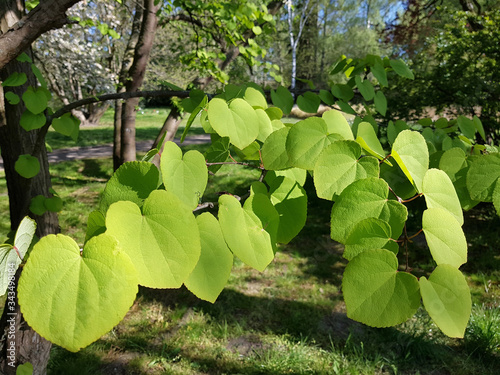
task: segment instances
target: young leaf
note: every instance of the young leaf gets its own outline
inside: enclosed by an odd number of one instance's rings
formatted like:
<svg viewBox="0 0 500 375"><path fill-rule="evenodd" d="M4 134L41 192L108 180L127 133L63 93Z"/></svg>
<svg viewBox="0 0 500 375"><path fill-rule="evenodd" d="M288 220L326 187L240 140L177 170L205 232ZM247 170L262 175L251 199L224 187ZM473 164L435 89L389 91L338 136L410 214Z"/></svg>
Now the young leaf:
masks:
<svg viewBox="0 0 500 375"><path fill-rule="evenodd" d="M2 86L5 87L15 87L20 86L26 83L27 81L27 77L25 73L21 73L15 72L10 75L2 82Z"/></svg>
<svg viewBox="0 0 500 375"><path fill-rule="evenodd" d="M196 208L206 188L208 177L208 172L204 156L198 151L194 150L188 151L183 157L182 150L173 142L166 142L162 155L160 164L162 175L162 179L166 189L178 196L187 206L191 210Z"/></svg>
<svg viewBox="0 0 500 375"><path fill-rule="evenodd" d="M271 120L268 115L263 109L259 108L258 107L255 111L257 115L259 123L259 132L257 138L258 141L264 142L269 135L274 131L273 126ZM271 107L274 108L276 107Z"/></svg>
<svg viewBox="0 0 500 375"><path fill-rule="evenodd" d="M358 125L356 141L370 154L381 160L385 159L385 152L381 144L373 127L370 123L366 122L362 122ZM390 166L390 163L386 161Z"/></svg>
<svg viewBox="0 0 500 375"><path fill-rule="evenodd" d="M70 351L75 352L95 341L121 321L133 303L137 290L137 274L129 257L120 250L116 239L104 234L93 238L85 245L82 256L78 245L70 238L61 234L45 236L35 245L19 279L18 296L21 310L28 324L42 336L54 343Z"/></svg>
<svg viewBox="0 0 500 375"><path fill-rule="evenodd" d="M373 327L386 327L399 324L410 318L417 310L420 305L420 299L419 284L415 276L405 272L398 272L398 262L396 257L392 252L382 249L364 251L349 262L344 272L342 283L342 289L347 311L347 317Z"/></svg>
<svg viewBox="0 0 500 375"><path fill-rule="evenodd" d="M452 182L448 176L444 171L437 169L429 169L424 176L422 187L422 193L424 194L426 202L428 208L441 208L450 212L462 226L464 221L462 208L455 189Z"/></svg>
<svg viewBox="0 0 500 375"><path fill-rule="evenodd" d="M134 203L127 201L114 202L109 208L106 215L106 233L117 238L123 251L129 255L138 273L139 284L153 288L179 288L185 281L196 265L200 255L200 237L195 217L192 213L178 197L169 191L154 190L144 202L142 210Z"/></svg>
<svg viewBox="0 0 500 375"><path fill-rule="evenodd" d="M112 203L120 201L130 201L142 207L143 202L149 195L153 191L159 186L159 172L157 167L153 164L146 162L127 162L118 168L108 182L104 190L99 207L99 211L104 214Z"/></svg>
<svg viewBox="0 0 500 375"><path fill-rule="evenodd" d="M348 185L357 180L369 177L379 177L379 165L378 160L372 157L366 157L359 159L361 155L361 148L357 142L344 140L335 142L324 148L317 160L314 169L314 183L318 197L329 200L333 200L334 196L340 194Z"/></svg>
<svg viewBox="0 0 500 375"><path fill-rule="evenodd" d="M382 91L377 91L374 97L374 102L376 110L383 116L385 116L387 109L387 100L385 96Z"/></svg>
<svg viewBox="0 0 500 375"><path fill-rule="evenodd" d="M344 189L333 206L331 216L331 238L345 244L350 232L356 223L367 218L377 218L389 223L393 238L398 238L402 233L404 224L407 218L407 210L405 206L397 201L393 200L388 200L389 188L387 184L384 180L372 177L356 181Z"/></svg>
<svg viewBox="0 0 500 375"><path fill-rule="evenodd" d="M291 166L310 170L314 169L314 166L318 157L324 148L331 143L331 141L328 136L327 126L324 120L316 117L312 117L298 122L291 127L286 142L286 148L288 152L289 159Z"/></svg>
<svg viewBox="0 0 500 375"><path fill-rule="evenodd" d="M466 280L463 274L455 268L446 264L442 264L437 266L428 279L421 277L419 281L423 303L425 308L435 323L447 336L454 337L463 338L465 331L471 312L471 297L469 288Z"/></svg>
<svg viewBox="0 0 500 375"><path fill-rule="evenodd" d="M361 94L366 101L370 101L374 98L375 94L375 91L373 86L369 80L362 80L361 76L356 75L355 78L356 85L358 88Z"/></svg>
<svg viewBox="0 0 500 375"><path fill-rule="evenodd" d="M8 91L4 93L5 100L6 99L9 103L11 105L15 105L19 103L20 101L20 100L19 96L11 91Z"/></svg>
<svg viewBox="0 0 500 375"><path fill-rule="evenodd" d="M466 239L460 224L451 213L441 208L430 208L424 211L422 219L422 227L432 256L438 265L443 264L448 264L456 268L458 268L467 261L467 244Z"/></svg>
<svg viewBox="0 0 500 375"><path fill-rule="evenodd" d="M259 121L254 109L245 100L237 98L231 101L229 105L222 99L216 98L211 100L208 106L208 119L213 129L221 136L225 136L229 137L232 144L241 149L245 148L253 142L257 137L259 133Z"/></svg>
<svg viewBox="0 0 500 375"><path fill-rule="evenodd" d="M286 148L286 144L290 128L286 127L279 130L275 131L268 136L262 147L262 151L261 151L263 163L267 170L279 170L289 168L291 165L289 159L288 152Z"/></svg>
<svg viewBox="0 0 500 375"><path fill-rule="evenodd" d="M183 143L188 132L192 124L199 113L205 108L208 103L208 98L207 96L203 94L203 98L199 104L194 108L189 117L182 135L181 136L180 142ZM158 146L161 147L161 145Z"/></svg>
<svg viewBox="0 0 500 375"><path fill-rule="evenodd" d="M30 155L25 154L20 156L16 162L14 167L16 171L20 175L25 178L30 178L34 177L39 173L40 169L40 164L37 158Z"/></svg>
<svg viewBox="0 0 500 375"><path fill-rule="evenodd" d="M323 113L322 118L325 122L327 126L327 130L328 134L337 134L341 135L344 139L349 140L354 140L354 137L351 128L343 114L339 111L335 110L330 110Z"/></svg>
<svg viewBox="0 0 500 375"><path fill-rule="evenodd" d="M47 96L43 88L39 88L35 89L30 86L25 92L22 97L24 103L27 109L35 115L43 112L47 108L48 100Z"/></svg>
<svg viewBox="0 0 500 375"><path fill-rule="evenodd" d="M405 130L399 133L393 145L391 154L409 180L417 189L420 193L422 190L422 182L429 165L429 155L426 142L423 136L417 132L409 130Z"/></svg>
<svg viewBox="0 0 500 375"><path fill-rule="evenodd" d="M279 225L277 235L277 242L286 244L292 240L302 229L306 223L307 215L307 195L303 187L295 180L282 176L278 176L269 183L269 192L271 201L279 215Z"/></svg>
<svg viewBox="0 0 500 375"><path fill-rule="evenodd" d="M391 229L389 224L382 220L375 218L368 218L360 221L354 225L347 238L345 244L345 249L343 255L347 260L351 260L363 251L383 248L391 237Z"/></svg>
<svg viewBox="0 0 500 375"><path fill-rule="evenodd" d="M199 298L214 303L226 284L229 278L233 262L233 255L226 244L218 220L211 214L206 212L199 215L196 219L200 233L201 247L201 252L199 260L191 274L185 282L186 287Z"/></svg>
<svg viewBox="0 0 500 375"><path fill-rule="evenodd" d="M257 215L250 210L244 210L237 199L229 195L222 195L219 199L219 218L220 224L225 240L232 252L246 264L262 272L274 258L273 243L270 235L264 228L263 224ZM255 193L254 197L260 195ZM262 203L264 199L259 199ZM278 218L277 212L275 217Z"/></svg>
<svg viewBox="0 0 500 375"><path fill-rule="evenodd" d="M247 87L242 98L246 101L253 107L256 108L266 109L268 107L266 98L264 96L260 91L252 87Z"/></svg>
<svg viewBox="0 0 500 375"><path fill-rule="evenodd" d="M76 133L74 132L78 133L79 125L79 120L75 121L70 113L66 113L60 117L53 120L52 122L52 126L56 132L60 133L61 135L71 136Z"/></svg>
<svg viewBox="0 0 500 375"><path fill-rule="evenodd" d="M408 78L412 80L414 79L414 75L412 71L411 71L403 60L399 59L395 60L390 60L390 65L394 70L397 74L403 77Z"/></svg>
<svg viewBox="0 0 500 375"><path fill-rule="evenodd" d="M271 90L271 99L274 105L282 110L284 114L289 114L291 111L294 104L294 100L292 95L284 86L280 86L275 90Z"/></svg>
<svg viewBox="0 0 500 375"><path fill-rule="evenodd" d="M230 153L229 150L229 137L221 137L214 141L206 151L204 155L205 159L210 163L225 162L228 158ZM213 173L216 173L223 165L212 165L207 168Z"/></svg>
<svg viewBox="0 0 500 375"><path fill-rule="evenodd" d="M297 104L299 108L303 111L307 113L317 113L321 100L319 96L312 92L307 91L303 95L299 95L297 99Z"/></svg>
<svg viewBox="0 0 500 375"><path fill-rule="evenodd" d="M467 173L466 185L472 199L481 201L490 202L492 199L493 190L496 182L500 176L500 153L491 153L483 155L479 158L474 158Z"/></svg>
<svg viewBox="0 0 500 375"><path fill-rule="evenodd" d="M44 126L46 122L46 118L44 114L43 113L35 114L34 114L28 110L27 110L22 113L20 120L20 123L21 127L27 131L38 129Z"/></svg>
<svg viewBox="0 0 500 375"><path fill-rule="evenodd" d="M85 242L88 242L91 238L101 234L106 231L105 221L105 217L100 211L96 210L90 213L87 222L87 227L85 239Z"/></svg>

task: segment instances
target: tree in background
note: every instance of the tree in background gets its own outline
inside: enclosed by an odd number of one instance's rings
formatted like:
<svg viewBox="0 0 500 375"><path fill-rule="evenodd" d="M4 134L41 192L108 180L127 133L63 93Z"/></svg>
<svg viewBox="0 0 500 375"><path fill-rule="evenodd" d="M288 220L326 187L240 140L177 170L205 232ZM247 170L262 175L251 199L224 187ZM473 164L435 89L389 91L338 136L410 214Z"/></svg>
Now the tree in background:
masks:
<svg viewBox="0 0 500 375"><path fill-rule="evenodd" d="M431 108L439 114L453 113L480 117L487 133L492 140L498 138L498 126L500 106L498 99L500 95L500 73L497 65L500 60L500 4L489 1L481 2L460 0L439 8L437 2L410 2L401 25L392 29L389 37L400 45L401 49L399 53L403 52L411 59L416 78L413 85L396 84L387 94L392 103L389 107L393 108L393 115L409 119L419 117L424 110ZM407 23L408 15L420 12L420 22ZM416 37L423 34L426 38Z"/></svg>

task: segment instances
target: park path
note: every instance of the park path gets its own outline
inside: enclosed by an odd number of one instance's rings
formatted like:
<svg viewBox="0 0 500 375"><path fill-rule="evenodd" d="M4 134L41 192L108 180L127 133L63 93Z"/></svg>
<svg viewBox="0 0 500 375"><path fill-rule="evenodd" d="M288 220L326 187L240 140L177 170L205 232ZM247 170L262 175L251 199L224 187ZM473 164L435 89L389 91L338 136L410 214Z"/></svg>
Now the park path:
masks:
<svg viewBox="0 0 500 375"><path fill-rule="evenodd" d="M70 160L93 159L112 157L112 144L105 144L105 145L82 147L75 147L63 149L57 149L47 154L49 163L56 163ZM188 145L208 143L211 137L207 134L202 134L200 135L194 135L186 137L182 145ZM137 151L146 152L151 149L153 141L138 141L136 144ZM0 171L3 171L3 161L0 156ZM180 139L174 139L174 142L180 145Z"/></svg>

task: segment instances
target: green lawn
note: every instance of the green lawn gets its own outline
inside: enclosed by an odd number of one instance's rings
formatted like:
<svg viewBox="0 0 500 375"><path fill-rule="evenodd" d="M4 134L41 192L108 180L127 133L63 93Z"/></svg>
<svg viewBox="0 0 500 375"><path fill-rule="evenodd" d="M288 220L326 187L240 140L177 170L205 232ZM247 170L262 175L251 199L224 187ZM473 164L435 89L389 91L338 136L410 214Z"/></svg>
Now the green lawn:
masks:
<svg viewBox="0 0 500 375"><path fill-rule="evenodd" d="M490 205L482 205L466 214L465 229L469 244L469 261L463 269L471 286L474 305L472 316L464 340L446 338L421 309L414 318L397 327L378 329L367 327L347 319L341 291L342 272L346 263L342 256L342 246L330 240L329 219L332 202L310 198L308 222L300 235L289 244L280 247L275 259L262 274L236 260L229 283L214 305L200 300L184 288L177 290L158 290L141 288L135 304L121 323L98 341L77 353L71 353L57 346L53 348L48 374L346 374L497 374L500 367L500 239L498 235L500 220ZM61 232L73 237L82 245L87 216L96 206L105 183L112 173L112 161L96 159L59 163L51 166L54 188L64 200L64 208L60 215ZM207 200L215 201L220 190L243 196L250 183L260 176L256 170L234 166L225 166L214 176L210 176L207 191ZM423 272L431 268L427 251L416 240L410 250L411 265ZM8 212L5 179L0 171L0 211ZM0 216L0 239L8 232L8 216ZM310 197L314 197L314 188L309 180L306 186ZM190 146L203 152L207 146Z"/></svg>

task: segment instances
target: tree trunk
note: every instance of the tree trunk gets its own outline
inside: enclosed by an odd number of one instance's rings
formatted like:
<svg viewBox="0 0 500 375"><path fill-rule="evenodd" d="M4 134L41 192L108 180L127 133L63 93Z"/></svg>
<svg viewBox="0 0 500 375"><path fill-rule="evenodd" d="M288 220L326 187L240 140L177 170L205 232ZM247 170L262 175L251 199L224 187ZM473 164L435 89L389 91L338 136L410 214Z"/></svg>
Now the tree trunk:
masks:
<svg viewBox="0 0 500 375"><path fill-rule="evenodd" d="M142 85L149 56L153 43L158 21L156 14L161 5L155 5L155 0L143 0L144 12L138 41L135 49L134 60L130 69L129 78L126 83L126 91L131 92L138 91ZM135 128L136 108L139 102L139 97L125 100L122 110L121 137L121 148L120 163L136 160Z"/></svg>
<svg viewBox="0 0 500 375"><path fill-rule="evenodd" d="M57 233L59 229L57 214L48 212L39 217L30 213L29 206L32 198L40 194L49 197L51 185L47 156L45 147L39 147L39 153L33 156L37 157L40 163L40 172L31 179L22 178L13 167L21 154L32 154L38 139L38 134L40 130L26 131L19 125L20 117L25 108L22 102L13 106L4 100L4 89L0 87L0 145L4 166L9 198L11 229L16 230L21 220L26 216L31 216L37 221L37 229L36 234L40 237L53 233ZM45 374L50 354L51 343L44 339L30 328L24 320L16 299L16 308L14 312L4 311L0 321L0 374L15 374L17 365L30 361L34 368L34 374ZM9 0L1 3L0 12L1 32L5 33L20 19L24 12L23 0ZM8 89L21 97L23 93L29 85L36 86L35 78L28 63L22 63L12 60L0 70L0 80L5 80L12 72L24 72L29 79L25 85ZM20 268L16 275L16 286L20 272ZM29 49L27 53L32 54Z"/></svg>
<svg viewBox="0 0 500 375"><path fill-rule="evenodd" d="M117 93L125 92L127 81L129 77L129 72L132 66L134 59L134 52L139 39L139 36L141 28L143 13L143 7L139 4L135 10L132 26L131 34L128 40L126 48L123 56L122 63L118 79ZM122 143L121 138L122 120L123 100L116 100L115 103L114 126L113 151L113 167L115 171L121 164L121 147Z"/></svg>

